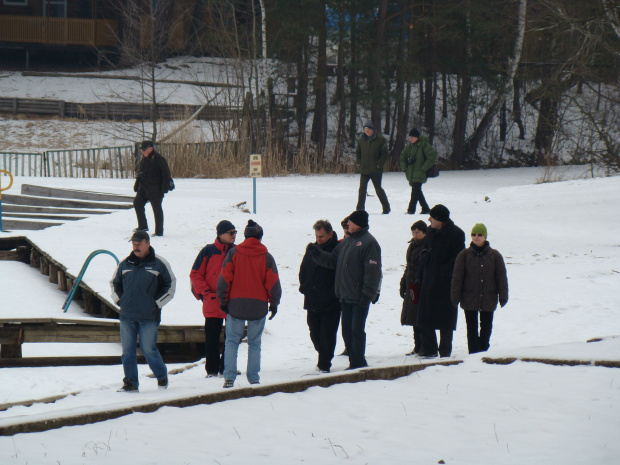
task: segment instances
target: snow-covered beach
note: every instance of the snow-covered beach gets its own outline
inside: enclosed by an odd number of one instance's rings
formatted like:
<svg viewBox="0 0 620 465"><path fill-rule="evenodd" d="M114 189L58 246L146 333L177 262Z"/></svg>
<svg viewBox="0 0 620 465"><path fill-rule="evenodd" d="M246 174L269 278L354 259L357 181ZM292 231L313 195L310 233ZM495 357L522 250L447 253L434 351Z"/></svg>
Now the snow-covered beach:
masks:
<svg viewBox="0 0 620 465"><path fill-rule="evenodd" d="M620 361L619 275L619 216L615 205L620 193L619 178L584 179L585 167L557 168L559 182L539 184L544 168L443 172L423 188L430 204L446 204L454 221L468 234L475 222L486 223L491 244L503 254L508 267L510 302L496 314L490 351L485 354L468 355L462 312L455 333L453 359L463 359L462 365L430 368L393 381L372 381L188 408L164 408L154 413L132 415L95 424L0 438L1 464L156 463L406 463L544 463L577 464L614 461L620 453L616 437L619 429L620 371L591 365L556 366L520 361L505 366L482 363L481 356ZM169 260L178 278L176 298L164 309L163 323L202 324L200 306L190 293L188 275L194 258L202 246L215 238L215 226L220 219L229 219L241 230L251 217L266 229L263 241L277 261L284 294L278 316L268 323L263 341L262 384L292 381L312 374L317 359L308 335L297 276L305 245L313 239L312 224L319 218L329 219L335 227L354 208L358 181L356 174L258 179L257 214L243 213L236 205L245 200L252 210L252 183L251 179L181 180L165 200L166 235L151 242L158 253ZM54 403L10 408L0 413L2 426L29 417L51 416L222 390L221 379L205 379L203 364L170 377L170 389L158 392L146 366L140 366L141 392L137 395L116 393L122 378L121 366L1 369L0 404L80 391ZM404 215L410 189L402 173L385 173L383 182L394 211L383 216L376 196L369 197L370 229L382 246L384 274L380 301L371 308L367 325L367 360L372 367L419 363L404 354L412 348L411 328L398 324L402 301L398 294L411 222L428 217ZM103 247L124 258L130 250L127 240L136 220L130 209L35 232L0 233L25 235L76 274L88 253ZM61 316L64 297L35 270L20 263L0 262L0 316ZM12 193L23 183L125 194L131 194L130 180L17 178ZM24 355L91 353L119 354L119 346L113 345L25 344ZM102 295L109 296L109 280L116 264L108 257L93 261L84 280ZM348 366L344 357L335 357L334 373ZM78 316L82 310L73 303L67 315ZM248 385L243 375L237 379L238 388ZM246 353L243 344L239 357L241 367Z"/></svg>

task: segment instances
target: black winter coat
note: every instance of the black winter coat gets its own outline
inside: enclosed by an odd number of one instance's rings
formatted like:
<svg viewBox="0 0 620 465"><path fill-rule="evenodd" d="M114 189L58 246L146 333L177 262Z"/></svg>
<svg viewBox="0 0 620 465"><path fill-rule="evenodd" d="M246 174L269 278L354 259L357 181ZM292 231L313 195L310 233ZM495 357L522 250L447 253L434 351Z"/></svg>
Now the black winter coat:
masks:
<svg viewBox="0 0 620 465"><path fill-rule="evenodd" d="M340 311L340 304L335 294L334 286L335 284L335 269L323 267L315 262L310 254L306 252L300 265L299 278L300 285L299 289L300 293L304 294L304 309L319 312ZM326 252L331 253L338 244L337 234L334 232L333 236L323 244L315 244L322 250Z"/></svg>
<svg viewBox="0 0 620 465"><path fill-rule="evenodd" d="M407 265L400 282L400 294L405 294L401 315L401 325L416 326L419 304L414 304L410 294L410 286L414 285L418 275L420 265L419 262L420 254L424 245L424 240L416 241L412 239L409 244L406 254Z"/></svg>
<svg viewBox="0 0 620 465"><path fill-rule="evenodd" d="M322 266L336 269L335 293L339 300L355 302L365 298L371 301L375 300L380 291L382 279L381 249L375 238L369 233L368 228L362 228L347 237L335 247L331 253L320 251L312 258Z"/></svg>
<svg viewBox="0 0 620 465"><path fill-rule="evenodd" d="M456 306L460 302L463 310L488 311L495 311L498 301L502 307L508 302L508 284L506 268L502 255L496 250L491 248L489 242L485 241L484 245L480 249L472 243L469 248L460 252L455 263L452 281L452 301Z"/></svg>
<svg viewBox="0 0 620 465"><path fill-rule="evenodd" d="M136 192L141 189L145 193L147 198L156 198L163 197L170 189L170 183L171 177L169 168L166 160L158 153L154 151L146 157L142 156L140 163L139 173L134 188Z"/></svg>
<svg viewBox="0 0 620 465"><path fill-rule="evenodd" d="M424 249L421 253L420 260L420 270L418 278L420 282L420 299L417 326L427 329L434 329L455 330L457 321L457 307L451 302L451 287L454 264L457 256L465 247L465 236L463 231L450 220L439 229L429 228L425 241Z"/></svg>

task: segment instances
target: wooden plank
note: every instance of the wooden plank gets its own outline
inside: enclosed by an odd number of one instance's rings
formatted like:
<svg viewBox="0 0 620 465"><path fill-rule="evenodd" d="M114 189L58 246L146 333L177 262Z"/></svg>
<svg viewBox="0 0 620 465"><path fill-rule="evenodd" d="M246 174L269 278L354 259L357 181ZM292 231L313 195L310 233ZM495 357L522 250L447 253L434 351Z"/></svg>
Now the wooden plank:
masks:
<svg viewBox="0 0 620 465"><path fill-rule="evenodd" d="M84 201L65 199L50 198L8 194L4 194L2 197L3 203L9 204L43 206L64 207L72 208L99 209L129 209L133 208L133 204Z"/></svg>
<svg viewBox="0 0 620 465"><path fill-rule="evenodd" d="M70 189L55 188L26 184L22 184L21 191L21 195L27 195L43 197L63 198L72 199L98 201L133 202L133 196L121 195L99 192Z"/></svg>
<svg viewBox="0 0 620 465"><path fill-rule="evenodd" d="M10 204L2 206L3 213L22 213L45 214L85 214L92 215L109 214L115 212L112 210L94 210L74 209L58 207L46 207L23 205L16 205Z"/></svg>
<svg viewBox="0 0 620 465"><path fill-rule="evenodd" d="M33 214L27 213L23 214L19 213L11 213L5 212L4 218L17 218L35 220L55 220L72 221L81 220L86 218L89 216L80 216L62 215L40 214ZM80 212L84 214L84 211Z"/></svg>

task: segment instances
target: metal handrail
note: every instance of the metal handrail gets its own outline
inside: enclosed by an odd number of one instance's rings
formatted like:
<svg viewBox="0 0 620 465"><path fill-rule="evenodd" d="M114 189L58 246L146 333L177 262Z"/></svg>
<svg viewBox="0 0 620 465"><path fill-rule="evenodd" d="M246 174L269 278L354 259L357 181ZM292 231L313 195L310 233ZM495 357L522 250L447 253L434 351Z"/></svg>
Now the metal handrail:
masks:
<svg viewBox="0 0 620 465"><path fill-rule="evenodd" d="M116 255L111 252L107 250L100 249L93 252L89 255L84 263L80 272L63 306L64 313L66 313L76 292L90 262L96 255L104 253L112 256L116 260L117 266L120 262Z"/></svg>

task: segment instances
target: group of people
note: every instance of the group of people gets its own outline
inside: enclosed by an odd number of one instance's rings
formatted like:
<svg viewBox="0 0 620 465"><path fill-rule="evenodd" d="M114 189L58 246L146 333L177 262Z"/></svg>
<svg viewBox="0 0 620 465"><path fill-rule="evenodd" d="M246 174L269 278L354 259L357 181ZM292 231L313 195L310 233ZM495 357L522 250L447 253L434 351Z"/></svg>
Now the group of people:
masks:
<svg viewBox="0 0 620 465"><path fill-rule="evenodd" d="M470 246L465 248L465 233L451 220L448 208L440 204L429 209L420 187L426 180L425 172L435 162L435 153L426 139L414 128L410 133L410 141L401 154L401 165L413 189L407 213L414 213L419 201L430 225L419 219L411 227L412 238L406 252L406 267L400 282L400 295L403 300L400 324L413 326L413 350L407 354L423 358L450 357L459 304L465 311L469 354L488 350L494 313L499 303L502 308L508 302L508 283L503 256L489 245L486 226L480 222L472 228ZM357 149L361 175L357 209L341 222L344 234L340 241L329 220L319 220L313 226L316 241L307 245L299 270L299 292L303 294L310 337L318 356L317 371L330 373L340 324L350 369L367 367L365 326L371 304L378 303L382 280L381 246L369 230L369 215L364 209L368 181L372 180L386 215L391 207L381 186L382 168L387 159L385 140L368 120ZM205 325L205 367L208 378L222 376L225 388L233 388L237 375L238 346L247 328L248 356L246 376L250 384L260 384L261 339L268 313L270 321L276 315L282 292L275 260L262 243L263 228L251 219L244 228L244 242L235 245L237 230L229 220L222 220L217 224L215 241L201 249L190 271L191 292L201 302ZM145 206L141 202L138 227L131 238L133 252L119 264L111 282L113 300L120 306L120 326L124 380L119 391L137 392L139 388L136 351L137 339L160 388L168 387L167 369L156 346L162 307L174 297L176 279L167 261L155 253L144 223L139 222ZM143 167L160 163L150 141L142 143ZM163 194L152 196L144 179L137 181L137 199L145 195L160 208ZM163 215L156 214L156 235L163 235ZM219 350L223 327L225 331L224 350ZM163 191L164 172L158 182Z"/></svg>

